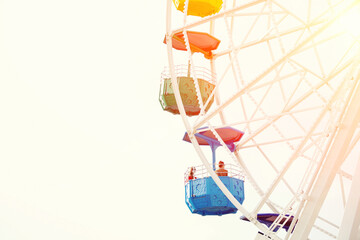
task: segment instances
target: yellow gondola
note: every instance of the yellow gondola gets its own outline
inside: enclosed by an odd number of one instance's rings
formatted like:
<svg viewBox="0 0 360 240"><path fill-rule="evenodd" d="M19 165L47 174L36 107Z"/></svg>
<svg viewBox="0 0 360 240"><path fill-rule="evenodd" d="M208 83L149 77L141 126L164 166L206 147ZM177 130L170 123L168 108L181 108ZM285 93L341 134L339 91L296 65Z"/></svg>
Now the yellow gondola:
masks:
<svg viewBox="0 0 360 240"><path fill-rule="evenodd" d="M189 2L188 10L187 11L187 15L198 16L203 17L211 15L216 13L219 12L222 7L223 0L188 0ZM185 0L172 0L175 5L176 9L182 12L184 12L184 10Z"/></svg>

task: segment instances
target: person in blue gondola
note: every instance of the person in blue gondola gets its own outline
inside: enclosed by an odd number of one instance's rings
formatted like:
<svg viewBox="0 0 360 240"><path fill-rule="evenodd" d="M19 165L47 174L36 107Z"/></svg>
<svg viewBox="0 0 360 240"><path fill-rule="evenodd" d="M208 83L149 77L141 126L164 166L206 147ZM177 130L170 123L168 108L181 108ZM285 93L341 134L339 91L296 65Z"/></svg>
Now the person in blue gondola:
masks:
<svg viewBox="0 0 360 240"><path fill-rule="evenodd" d="M219 176L228 176L228 170L225 169L225 165L223 161L221 161L218 163L218 167L220 167L214 172Z"/></svg>
<svg viewBox="0 0 360 240"><path fill-rule="evenodd" d="M192 180L197 178L194 176L196 170L195 167L191 167L189 173L188 180Z"/></svg>

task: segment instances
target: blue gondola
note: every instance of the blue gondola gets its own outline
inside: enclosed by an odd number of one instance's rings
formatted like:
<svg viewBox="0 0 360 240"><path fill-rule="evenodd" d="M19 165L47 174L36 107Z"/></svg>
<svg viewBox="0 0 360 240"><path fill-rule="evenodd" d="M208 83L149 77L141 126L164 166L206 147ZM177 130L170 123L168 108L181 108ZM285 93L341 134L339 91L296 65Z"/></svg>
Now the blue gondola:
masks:
<svg viewBox="0 0 360 240"><path fill-rule="evenodd" d="M206 215L216 215L220 216L226 214L236 213L237 209L227 198L219 188L211 177L207 177L198 179L191 180L185 184L185 201L191 212L205 216ZM219 177L224 184L237 200L242 204L244 200L244 181L236 178L223 176L224 177Z"/></svg>
<svg viewBox="0 0 360 240"><path fill-rule="evenodd" d="M205 216L210 215L220 215L236 213L237 209L228 199L210 176L203 176L196 179L188 180L186 174L185 179L185 202L192 213ZM240 173L240 171L234 171L234 169L229 169L229 175L219 177L224 184L233 196L242 204L245 198L244 193L244 183L243 178ZM220 136L227 146L232 152L235 151L235 147L234 143L240 140L244 133L231 127L222 128L216 129L216 131ZM195 135L200 145L208 145L211 147L213 154L213 168L215 171L215 152L217 148L222 145L220 143L216 138L214 134L209 130L205 130L197 133ZM187 132L182 140L190 142L189 135L188 137Z"/></svg>

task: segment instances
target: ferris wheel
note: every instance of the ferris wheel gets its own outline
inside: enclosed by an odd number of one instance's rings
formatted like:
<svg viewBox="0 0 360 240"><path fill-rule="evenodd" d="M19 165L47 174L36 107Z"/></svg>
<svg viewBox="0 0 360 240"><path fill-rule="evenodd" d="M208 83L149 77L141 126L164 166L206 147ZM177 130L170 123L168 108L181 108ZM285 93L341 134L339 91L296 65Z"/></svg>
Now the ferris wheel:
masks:
<svg viewBox="0 0 360 240"><path fill-rule="evenodd" d="M254 239L360 239L360 64L360 1L355 0L182 0L167 0L166 34L163 42L167 44L168 65L162 74L159 100L164 110L182 117L186 132L183 139L191 143L199 158L199 166L189 168L185 175L186 202L191 212L203 215L222 215L236 212L241 214L241 224L252 224L258 229L254 234ZM219 167L217 158L225 163L226 175L219 174ZM213 154L209 156L203 151L206 146L210 147Z"/></svg>

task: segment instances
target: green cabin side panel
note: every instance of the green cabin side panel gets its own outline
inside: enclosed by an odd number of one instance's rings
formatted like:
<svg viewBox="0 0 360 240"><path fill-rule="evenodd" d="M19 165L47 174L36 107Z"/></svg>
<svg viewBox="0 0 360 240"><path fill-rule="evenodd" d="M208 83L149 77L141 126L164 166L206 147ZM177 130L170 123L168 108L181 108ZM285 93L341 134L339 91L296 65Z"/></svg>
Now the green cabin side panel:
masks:
<svg viewBox="0 0 360 240"><path fill-rule="evenodd" d="M198 115L200 112L200 106L197 97L194 79L190 77L177 77L181 98L187 115L189 116ZM166 78L163 83L164 85L162 96L163 102L162 100L163 109L170 112L174 114L180 114L177 106L175 97L170 78ZM203 103L206 103L215 87L215 85L208 82L208 81L198 78L199 87ZM205 110L207 111L213 103L214 98L213 96Z"/></svg>

